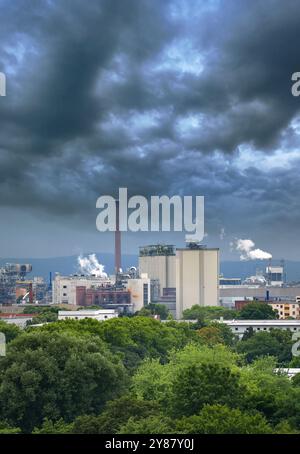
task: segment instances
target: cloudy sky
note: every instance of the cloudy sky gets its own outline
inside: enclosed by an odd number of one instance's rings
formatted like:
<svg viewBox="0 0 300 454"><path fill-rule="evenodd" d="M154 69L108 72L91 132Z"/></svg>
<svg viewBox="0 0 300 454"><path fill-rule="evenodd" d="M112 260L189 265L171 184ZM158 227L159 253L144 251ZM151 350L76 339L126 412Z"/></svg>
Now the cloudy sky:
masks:
<svg viewBox="0 0 300 454"><path fill-rule="evenodd" d="M236 238L248 238L255 242L255 246L271 252L275 258L299 259L300 255L299 223L300 219L300 99L291 95L291 74L300 70L300 9L298 0L142 0L43 0L0 0L0 70L7 76L7 96L0 99L0 257L40 257L75 254L88 251L105 252L113 249L112 236L97 232L95 222L97 214L96 199L103 194L116 195L118 187L127 187L131 195L205 195L205 244L221 247L222 258L239 259L238 251L230 251L230 243ZM154 241L183 243L183 234L127 234L123 240L124 252L135 253L138 245Z"/></svg>

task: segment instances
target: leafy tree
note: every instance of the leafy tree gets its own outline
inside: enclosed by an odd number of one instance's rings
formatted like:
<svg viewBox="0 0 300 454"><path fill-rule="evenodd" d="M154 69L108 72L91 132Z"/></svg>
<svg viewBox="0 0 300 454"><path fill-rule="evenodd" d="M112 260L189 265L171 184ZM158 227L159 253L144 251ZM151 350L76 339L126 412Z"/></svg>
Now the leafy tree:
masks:
<svg viewBox="0 0 300 454"><path fill-rule="evenodd" d="M217 364L221 369L223 367L235 373L239 371L238 364L242 359L237 355L224 346L219 344L212 348L204 345L200 346L196 344L190 344L178 351L171 351L169 357L169 362L165 364L161 364L158 360L146 360L141 365L132 378L132 391L141 399L158 401L163 408L169 408L173 415L173 409L177 395L181 393L180 382L180 373L185 373L186 379L184 383L186 391L184 391L185 395L189 392L188 386L195 387L195 395L201 392L201 389L196 389L200 381L197 377L201 374L202 370L193 382L189 385L189 379L187 370L192 367L198 368L202 365L209 365L213 366ZM197 405L201 406L202 402L200 396L200 401L197 401ZM238 395L239 389L238 387L235 394ZM208 372L205 379L208 379ZM190 402L190 395L187 400ZM220 392L217 389L216 393ZM178 397L183 400L183 397Z"/></svg>
<svg viewBox="0 0 300 454"><path fill-rule="evenodd" d="M237 342L238 338L234 335L230 327L223 323L215 322L210 322L208 326L208 327L217 329L218 331L221 342L227 346L234 346Z"/></svg>
<svg viewBox="0 0 300 454"><path fill-rule="evenodd" d="M72 433L73 425L73 423L68 424L64 422L62 418L57 421L54 422L46 418L43 422L42 426L34 428L33 432L31 433L36 434L67 434Z"/></svg>
<svg viewBox="0 0 300 454"><path fill-rule="evenodd" d="M155 358L159 358L162 362L166 361L169 351L173 348L177 349L182 347L192 340L197 341L198 337L196 333L189 328L188 324L172 322L162 323L151 318L137 316L130 318L127 317L111 319L101 323L96 320L87 319L78 321L72 320L66 320L44 326L38 329L49 333L58 332L69 332L75 334L83 333L99 337L107 344L113 353L121 354L125 365L130 370L136 369L143 359L148 357Z"/></svg>
<svg viewBox="0 0 300 454"><path fill-rule="evenodd" d="M150 309L146 306L141 309L141 310L136 313L136 315L144 317L152 317L152 313Z"/></svg>
<svg viewBox="0 0 300 454"><path fill-rule="evenodd" d="M14 435L12 434L17 434L21 433L21 429L17 427L13 427L6 422L8 421L0 421L0 435L3 434L9 434Z"/></svg>
<svg viewBox="0 0 300 454"><path fill-rule="evenodd" d="M290 427L294 428L299 431L300 429L300 388L291 386L290 390L284 395L281 391L276 397L277 406L276 410L272 416L272 420L273 420L279 424L283 421L287 422Z"/></svg>
<svg viewBox="0 0 300 454"><path fill-rule="evenodd" d="M45 312L50 312L56 314L62 309L57 306L48 306L30 305L25 305L27 306L23 309L23 313L26 314L30 313L31 314L42 314Z"/></svg>
<svg viewBox="0 0 300 454"><path fill-rule="evenodd" d="M296 375L292 377L292 382L293 386L298 387L300 387L300 373L297 373Z"/></svg>
<svg viewBox="0 0 300 454"><path fill-rule="evenodd" d="M4 334L6 339L6 341L7 343L11 341L21 334L23 332L22 331L17 325L8 323L2 320L0 320L0 332Z"/></svg>
<svg viewBox="0 0 300 454"><path fill-rule="evenodd" d="M194 305L189 309L183 310L183 318L186 320L198 320L207 321L219 319L222 317L226 320L231 320L229 319L235 318L235 311L231 309L225 308L221 306L208 306L204 307L199 305Z"/></svg>
<svg viewBox="0 0 300 454"><path fill-rule="evenodd" d="M236 318L240 319L253 320L260 320L277 319L278 317L278 313L272 309L272 306L266 303L260 302L251 302L253 303L249 303L242 308L237 315Z"/></svg>
<svg viewBox="0 0 300 454"><path fill-rule="evenodd" d="M263 415L258 413L252 414L236 409L229 408L228 406L214 405L205 405L198 415L194 415L175 420L162 414L141 419L130 418L127 423L120 428L119 433L122 434L219 434L270 434L274 432L272 428ZM292 433L290 428L287 423L282 429L287 433Z"/></svg>
<svg viewBox="0 0 300 454"><path fill-rule="evenodd" d="M268 332L258 332L251 337L237 344L237 351L244 354L248 362L250 362L259 357L264 356L272 356L277 358L277 364L286 364L292 359L291 346L292 344L290 332L284 332L275 329Z"/></svg>
<svg viewBox="0 0 300 454"><path fill-rule="evenodd" d="M223 341L220 330L219 331L218 327L212 326L202 327L198 332L198 334L201 340L208 345L212 346L218 344L222 343Z"/></svg>
<svg viewBox="0 0 300 454"><path fill-rule="evenodd" d="M111 354L101 340L85 336L81 337L63 333L51 333L34 331L20 335L10 343L7 356L2 359L0 377L0 418L5 419L12 425L16 425L26 432L42 424L43 419L47 418L53 421L63 418L66 422L70 422L77 416L82 414L101 411L106 401L111 399L123 391L127 381L125 370L119 359Z"/></svg>
<svg viewBox="0 0 300 454"><path fill-rule="evenodd" d="M231 406L238 405L242 399L243 389L239 383L239 375L228 368L215 364L200 364L198 365L192 364L178 371L172 385L172 392L170 401L171 413L175 416L192 415L197 414L204 404L226 404Z"/></svg>
<svg viewBox="0 0 300 454"><path fill-rule="evenodd" d="M161 320L165 320L168 318L169 312L169 311L165 305L157 303L150 303L140 310L137 314L137 315L144 316L159 315L159 316Z"/></svg>
<svg viewBox="0 0 300 454"><path fill-rule="evenodd" d="M278 412L282 406L282 403L290 393L292 387L291 382L286 375L273 373L276 366L276 358L269 356L267 357L261 357L255 360L252 364L240 369L241 379L240 379L246 390L242 404L242 408L246 410L255 410L263 413L268 420L273 424L278 424L283 417L289 415L287 414L279 416Z"/></svg>
<svg viewBox="0 0 300 454"><path fill-rule="evenodd" d="M255 332L252 326L251 326L247 328L244 333L242 337L243 342L244 341L247 340L252 337L255 333Z"/></svg>
<svg viewBox="0 0 300 454"><path fill-rule="evenodd" d="M176 434L176 421L162 414L155 416L150 416L146 418L141 419L131 418L119 429L119 434L161 434Z"/></svg>
<svg viewBox="0 0 300 454"><path fill-rule="evenodd" d="M227 406L218 404L216 405L205 405L198 415L194 415L189 417L185 417L177 421L176 428L176 433L193 434L270 434L273 432L272 428L268 423L264 416L258 413L254 414L249 414L237 409L232 409Z"/></svg>
<svg viewBox="0 0 300 454"><path fill-rule="evenodd" d="M133 418L139 420L159 412L159 408L158 403L141 400L132 395L125 395L115 400L108 402L103 412L98 416L80 416L75 419L73 429L72 428L73 433L82 434L113 434L117 433L121 426L127 423L130 418Z"/></svg>
<svg viewBox="0 0 300 454"><path fill-rule="evenodd" d="M32 319L27 322L27 326L43 323L46 323L53 322L57 321L58 317L57 313L50 311L44 311L39 314Z"/></svg>

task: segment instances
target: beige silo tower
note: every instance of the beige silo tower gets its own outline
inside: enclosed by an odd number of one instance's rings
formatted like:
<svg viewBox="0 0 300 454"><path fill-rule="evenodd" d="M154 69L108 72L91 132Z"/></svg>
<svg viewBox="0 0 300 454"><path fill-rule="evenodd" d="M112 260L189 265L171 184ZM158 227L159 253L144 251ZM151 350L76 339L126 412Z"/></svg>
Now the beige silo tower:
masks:
<svg viewBox="0 0 300 454"><path fill-rule="evenodd" d="M177 249L176 254L176 318L181 320L183 311L190 308L194 305L207 306L215 306L219 305L219 248L208 248L194 244L190 244L187 248L181 249Z"/></svg>

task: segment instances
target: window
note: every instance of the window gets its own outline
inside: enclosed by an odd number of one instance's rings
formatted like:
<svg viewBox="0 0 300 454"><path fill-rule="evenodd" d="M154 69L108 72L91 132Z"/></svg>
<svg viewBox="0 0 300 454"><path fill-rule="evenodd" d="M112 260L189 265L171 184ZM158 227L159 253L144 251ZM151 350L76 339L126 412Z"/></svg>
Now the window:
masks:
<svg viewBox="0 0 300 454"><path fill-rule="evenodd" d="M65 285L62 287L65 289L68 287Z"/></svg>
<svg viewBox="0 0 300 454"><path fill-rule="evenodd" d="M148 284L143 284L143 304L146 305L148 304Z"/></svg>
<svg viewBox="0 0 300 454"><path fill-rule="evenodd" d="M67 294L65 293L63 293L63 296L67 296Z"/></svg>

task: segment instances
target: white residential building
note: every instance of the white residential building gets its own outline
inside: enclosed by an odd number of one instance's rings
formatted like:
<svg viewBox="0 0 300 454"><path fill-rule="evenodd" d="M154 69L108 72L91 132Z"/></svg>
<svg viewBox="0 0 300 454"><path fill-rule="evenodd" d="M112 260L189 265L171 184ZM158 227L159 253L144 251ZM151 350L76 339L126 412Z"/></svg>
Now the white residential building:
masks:
<svg viewBox="0 0 300 454"><path fill-rule="evenodd" d="M99 321L104 321L109 319L118 317L118 313L117 311L112 309L106 310L102 309L104 310L89 310L67 311L59 311L58 314L58 320L64 320L68 319L79 320L90 318L95 319Z"/></svg>
<svg viewBox="0 0 300 454"><path fill-rule="evenodd" d="M254 332L265 332L275 328L279 329L288 330L294 333L300 331L300 320L223 320L221 319L217 321L225 324L231 328L232 332L241 338L248 328L252 327Z"/></svg>

